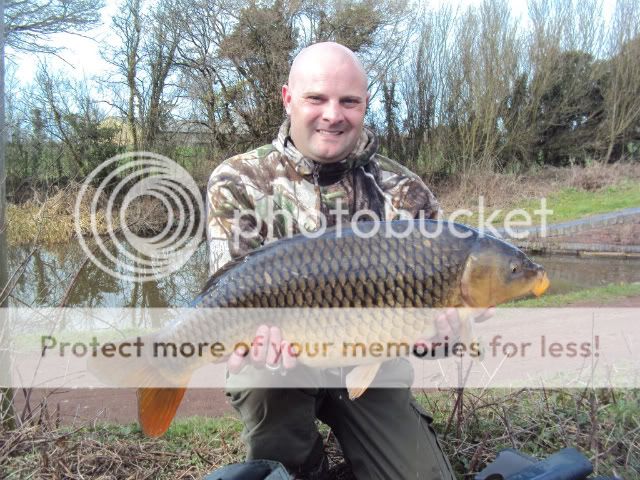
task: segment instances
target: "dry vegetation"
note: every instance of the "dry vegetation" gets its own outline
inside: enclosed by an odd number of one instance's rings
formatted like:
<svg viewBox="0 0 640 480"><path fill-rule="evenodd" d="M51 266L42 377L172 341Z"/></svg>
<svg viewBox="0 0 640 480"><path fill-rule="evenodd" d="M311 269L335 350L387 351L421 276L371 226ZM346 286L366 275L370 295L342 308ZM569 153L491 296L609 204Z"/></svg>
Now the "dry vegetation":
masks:
<svg viewBox="0 0 640 480"><path fill-rule="evenodd" d="M68 242L76 236L74 213L76 200L81 188L81 184L73 183L48 196L41 195L18 205L9 203L7 211L8 226L8 240L12 245L24 244L47 245ZM159 199L146 196L134 200L126 211L126 223L131 230L138 234L156 233L163 229L167 221L167 212ZM98 235L106 235L110 232L117 232L120 228L119 209L115 207L111 218L112 228L109 227L106 215L106 199L102 197L98 200L95 214L91 214L91 202L96 190L89 186L80 205L80 228L84 235L91 235L93 220Z"/></svg>
<svg viewBox="0 0 640 480"><path fill-rule="evenodd" d="M628 479L640 477L640 425L639 394L637 390L576 390L552 391L525 389L511 392L470 390L426 393L419 399L433 415L445 449L460 478L469 478L468 472L477 472L502 449L512 447L542 459L564 447L576 447L589 458L598 474L619 476ZM215 419L196 418L177 422L162 439L144 438L136 426L88 425L77 427L61 426L45 409L39 408L22 427L12 431L0 431L0 471L4 478L80 479L85 478L117 479L126 478L201 478L206 473L222 465L242 460L244 453L239 437L240 421L231 418ZM342 460L334 438L324 429L331 465L339 464ZM339 478L352 478L343 474Z"/></svg>

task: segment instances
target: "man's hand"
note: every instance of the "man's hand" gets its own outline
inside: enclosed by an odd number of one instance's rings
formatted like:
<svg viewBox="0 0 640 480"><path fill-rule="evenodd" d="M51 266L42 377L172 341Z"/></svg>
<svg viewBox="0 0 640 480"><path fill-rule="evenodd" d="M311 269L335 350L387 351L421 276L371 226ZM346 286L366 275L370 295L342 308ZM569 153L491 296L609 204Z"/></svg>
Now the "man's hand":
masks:
<svg viewBox="0 0 640 480"><path fill-rule="evenodd" d="M257 368L267 368L275 371L281 367L287 370L295 367L297 362L295 352L292 351L290 344L282 339L282 333L279 327L263 325L260 325L257 330L250 349L248 353L244 348L240 347L232 353L227 362L228 371L233 374L240 372L249 362Z"/></svg>
<svg viewBox="0 0 640 480"><path fill-rule="evenodd" d="M462 331L463 322L468 319L461 319L459 309L453 308L448 308L443 312L437 315L435 322L437 331L436 335L428 339L422 339L415 343L431 350L438 346L442 346L445 342L450 345L459 341ZM479 314L475 315L473 319L477 322L483 322L492 317L495 313L495 308L491 307L484 310L477 310ZM464 341L471 341L471 339L461 339Z"/></svg>

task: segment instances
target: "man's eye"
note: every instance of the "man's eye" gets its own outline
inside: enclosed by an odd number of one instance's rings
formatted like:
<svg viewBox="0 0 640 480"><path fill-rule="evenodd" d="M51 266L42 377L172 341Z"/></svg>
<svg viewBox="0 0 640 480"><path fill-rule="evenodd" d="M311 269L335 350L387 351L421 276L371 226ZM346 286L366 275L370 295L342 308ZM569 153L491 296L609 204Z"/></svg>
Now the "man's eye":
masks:
<svg viewBox="0 0 640 480"><path fill-rule="evenodd" d="M311 96L306 99L312 103L320 103L322 100L322 98L318 96Z"/></svg>

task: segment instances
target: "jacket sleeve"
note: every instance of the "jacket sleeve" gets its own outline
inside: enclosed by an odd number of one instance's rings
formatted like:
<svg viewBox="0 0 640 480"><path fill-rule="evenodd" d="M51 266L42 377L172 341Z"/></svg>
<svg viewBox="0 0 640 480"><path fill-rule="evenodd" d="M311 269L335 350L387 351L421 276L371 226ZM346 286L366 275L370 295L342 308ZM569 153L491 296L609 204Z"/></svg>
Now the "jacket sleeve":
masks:
<svg viewBox="0 0 640 480"><path fill-rule="evenodd" d="M211 175L207 189L206 207L207 215L206 231L209 254L209 266L210 274L214 273L225 264L232 259L243 256L252 250L262 245L264 241L263 226L255 213L253 201L249 195L241 176L235 172L228 165L222 164Z"/></svg>
<svg viewBox="0 0 640 480"><path fill-rule="evenodd" d="M402 165L384 156L377 155L376 159L380 166L381 172L381 187L384 193L386 210L385 217L389 220L400 218L416 218L435 219L440 216L440 207L436 198L421 178Z"/></svg>

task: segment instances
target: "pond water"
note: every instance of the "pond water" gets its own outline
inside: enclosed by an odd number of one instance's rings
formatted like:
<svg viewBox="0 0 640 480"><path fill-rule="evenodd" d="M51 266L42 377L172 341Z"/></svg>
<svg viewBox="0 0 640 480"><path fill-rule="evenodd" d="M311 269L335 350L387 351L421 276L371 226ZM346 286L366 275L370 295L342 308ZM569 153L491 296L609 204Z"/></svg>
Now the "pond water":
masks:
<svg viewBox="0 0 640 480"><path fill-rule="evenodd" d="M14 306L58 306L66 296L66 306L85 307L186 307L201 290L208 277L208 261L204 241L193 256L178 272L158 281L135 282L114 278L87 261L78 275L77 271L85 262L85 256L77 243L73 243L40 249L32 255L10 298L10 304ZM618 282L640 282L640 259L564 256L534 256L533 258L547 269L551 282L551 293L560 293ZM10 273L15 271L31 253L31 247L13 246L8 251Z"/></svg>
<svg viewBox="0 0 640 480"><path fill-rule="evenodd" d="M173 274L157 281L135 282L116 278L104 272L91 262L85 262L86 256L77 242L41 248L34 252L12 293L10 300L11 306L27 306L40 307L59 306L66 296L65 306L74 307L183 307L188 305L202 289L208 278L208 260L204 241L195 253L181 269ZM32 252L32 247L14 246L8 249L9 272L15 271ZM112 253L120 260L125 261L124 253L113 248Z"/></svg>
<svg viewBox="0 0 640 480"><path fill-rule="evenodd" d="M625 283L640 282L640 258L634 258L591 256L561 255L551 255L535 256L531 258L545 267L551 281L550 293L563 293L615 283Z"/></svg>

